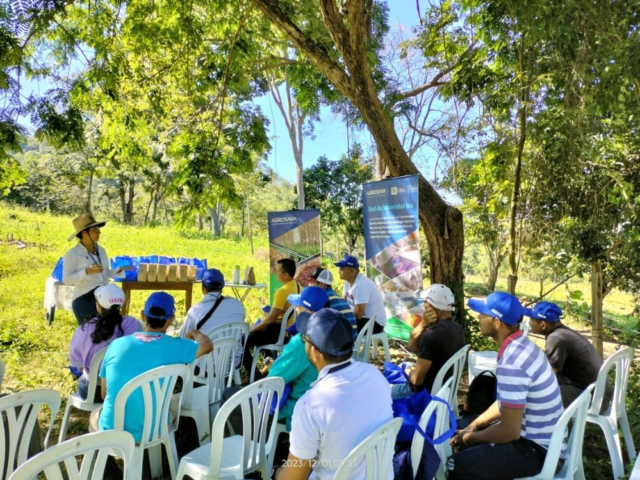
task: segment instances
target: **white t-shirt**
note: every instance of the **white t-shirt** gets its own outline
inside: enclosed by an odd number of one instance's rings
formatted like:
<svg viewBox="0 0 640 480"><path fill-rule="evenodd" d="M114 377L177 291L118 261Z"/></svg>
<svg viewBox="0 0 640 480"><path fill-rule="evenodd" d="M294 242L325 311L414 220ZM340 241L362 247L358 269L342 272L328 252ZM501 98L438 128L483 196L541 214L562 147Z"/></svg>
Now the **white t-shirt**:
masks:
<svg viewBox="0 0 640 480"><path fill-rule="evenodd" d="M245 318L245 310L243 304L232 296L223 295L223 299L208 320L198 329L204 334L221 325L234 322L244 322ZM185 322L179 333L180 337L185 338L187 332L196 329L197 325L200 321L213 307L220 294L217 292L211 292L206 294L200 302L190 308L186 315ZM240 341L236 353L235 365L239 365L242 359L243 353L242 341Z"/></svg>
<svg viewBox="0 0 640 480"><path fill-rule="evenodd" d="M100 286L109 284L109 278L114 278L121 268L109 269L109 260L105 250L102 246L98 245L96 254L89 254L86 248L80 243L79 243L65 253L63 263L63 284L75 286L73 296L74 300L79 297ZM90 274L86 274L86 269L94 264L101 264L103 268L102 272Z"/></svg>
<svg viewBox="0 0 640 480"><path fill-rule="evenodd" d="M345 297L352 308L355 312L355 305L366 304L364 314L364 318L371 318L376 314L376 323L385 326L387 322L387 315L384 306L383 297L374 282L361 273L358 273L352 285L345 280L343 288L343 297Z"/></svg>
<svg viewBox="0 0 640 480"><path fill-rule="evenodd" d="M312 388L297 401L293 412L290 439L290 453L301 459L312 460L313 468L309 480L331 480L341 463L351 451L369 435L393 417L390 389L387 381L377 368L368 364L349 360L343 363L326 366L320 372L317 381L312 384ZM350 480L360 480L365 478L365 467L362 463L351 471ZM393 479L393 470L391 466L389 480Z"/></svg>

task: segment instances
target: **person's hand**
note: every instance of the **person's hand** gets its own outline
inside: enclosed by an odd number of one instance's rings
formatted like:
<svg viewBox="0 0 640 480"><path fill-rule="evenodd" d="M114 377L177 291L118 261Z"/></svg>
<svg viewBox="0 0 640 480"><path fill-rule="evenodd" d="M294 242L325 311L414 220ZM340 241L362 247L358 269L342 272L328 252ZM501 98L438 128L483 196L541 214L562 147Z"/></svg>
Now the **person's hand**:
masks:
<svg viewBox="0 0 640 480"><path fill-rule="evenodd" d="M87 274L91 275L92 274L102 273L103 269L102 265L98 264L93 264L85 270Z"/></svg>
<svg viewBox="0 0 640 480"><path fill-rule="evenodd" d="M422 321L422 325L425 327L429 327L437 321L437 314L433 307L427 303L425 303L425 308Z"/></svg>
<svg viewBox="0 0 640 480"><path fill-rule="evenodd" d="M135 268L132 266L126 266L122 267L119 267L118 271L122 272L123 271L133 271Z"/></svg>
<svg viewBox="0 0 640 480"><path fill-rule="evenodd" d="M455 449L460 450L466 448L470 446L469 440L470 434L477 430L471 425L470 425L464 429L456 430L456 432L450 441L450 445Z"/></svg>

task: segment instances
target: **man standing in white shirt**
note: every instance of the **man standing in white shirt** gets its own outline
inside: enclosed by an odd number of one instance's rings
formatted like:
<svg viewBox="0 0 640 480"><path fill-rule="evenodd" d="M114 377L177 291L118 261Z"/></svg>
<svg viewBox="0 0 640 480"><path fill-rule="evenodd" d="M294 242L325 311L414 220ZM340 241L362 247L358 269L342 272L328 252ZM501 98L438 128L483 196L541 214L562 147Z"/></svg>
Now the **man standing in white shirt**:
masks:
<svg viewBox="0 0 640 480"><path fill-rule="evenodd" d="M356 320L358 333L363 328L371 318L375 315L375 322L373 332L375 334L383 332L387 322L387 318L382 295L373 281L359 272L359 264L357 259L350 255L345 255L341 261L333 264L339 268L339 274L341 279L345 282L343 288L343 298L345 298L353 310Z"/></svg>
<svg viewBox="0 0 640 480"><path fill-rule="evenodd" d="M185 322L180 331L180 337L187 338L187 334L192 330L198 330L207 335L214 327L234 322L245 322L245 310L243 304L238 300L232 297L222 295L222 291L225 285L224 275L218 270L214 268L204 271L202 279L202 291L204 295L202 300L190 308L186 315ZM239 366L243 353L242 343L240 340L234 365Z"/></svg>
<svg viewBox="0 0 640 480"><path fill-rule="evenodd" d="M318 378L296 404L293 412L289 456L284 465L276 473L275 480L330 480L352 449L393 417L389 385L378 369L370 364L352 361L353 339L351 324L339 311L325 308L308 317L298 317L297 327L304 342L307 357L319 372ZM364 479L365 466L362 462L350 474L349 479Z"/></svg>

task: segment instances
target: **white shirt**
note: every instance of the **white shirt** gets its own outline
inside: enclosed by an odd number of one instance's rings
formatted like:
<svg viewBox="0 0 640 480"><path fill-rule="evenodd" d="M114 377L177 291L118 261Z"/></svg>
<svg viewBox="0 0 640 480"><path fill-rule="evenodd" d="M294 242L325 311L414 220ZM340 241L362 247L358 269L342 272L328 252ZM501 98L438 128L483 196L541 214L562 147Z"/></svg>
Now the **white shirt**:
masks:
<svg viewBox="0 0 640 480"><path fill-rule="evenodd" d="M388 383L377 368L368 364L349 360L341 364L328 365L319 372L318 380L312 383L312 388L299 399L294 407L290 440L290 453L301 459L312 460L312 473L308 479L331 480L341 463L349 453L355 447L374 431L393 418L391 395ZM360 480L365 479L365 467L362 463L351 471L349 479ZM393 479L393 470L391 466L389 480ZM330 371L345 365L347 366L334 372Z"/></svg>
<svg viewBox="0 0 640 480"><path fill-rule="evenodd" d="M104 248L97 244L97 254L90 254L80 242L65 253L63 263L63 284L74 286L73 300L100 286L108 284L110 278L114 278L121 268L109 269L109 260ZM101 264L103 268L102 273L86 274L86 269L97 263Z"/></svg>
<svg viewBox="0 0 640 480"><path fill-rule="evenodd" d="M363 274L358 273L353 283L344 282L343 291L343 296L355 312L355 305L365 304L365 311L363 317L369 319L376 315L375 322L385 327L387 320L387 315L384 306L383 297L375 283Z"/></svg>
<svg viewBox="0 0 640 480"><path fill-rule="evenodd" d="M200 327L200 331L205 334L214 328L228 323L237 322L244 322L245 318L245 310L243 304L238 300L229 296L225 296L209 319ZM187 313L184 324L179 333L180 337L185 338L188 331L196 329L199 322L211 309L217 300L220 294L219 292L210 292L205 295L201 301L191 307ZM236 354L235 365L239 365L242 359L243 352L242 341L239 341L239 345Z"/></svg>

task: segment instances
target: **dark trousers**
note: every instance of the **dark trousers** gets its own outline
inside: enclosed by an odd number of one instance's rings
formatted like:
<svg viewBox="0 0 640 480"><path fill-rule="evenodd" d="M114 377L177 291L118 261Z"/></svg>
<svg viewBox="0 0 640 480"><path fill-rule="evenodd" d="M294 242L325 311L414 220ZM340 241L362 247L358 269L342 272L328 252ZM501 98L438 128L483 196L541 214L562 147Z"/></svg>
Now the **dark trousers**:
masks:
<svg viewBox="0 0 640 480"><path fill-rule="evenodd" d="M532 441L522 438L518 440L502 444L481 444L455 453L448 459L446 467L448 480L509 480L517 478L534 476L542 470L546 454L546 449Z"/></svg>
<svg viewBox="0 0 640 480"><path fill-rule="evenodd" d="M248 375L251 375L251 368L253 360L253 355L251 351L254 347L277 343L281 327L280 323L272 323L264 329L256 331L250 333L247 340L247 344L244 351L243 364ZM256 370L255 375L256 380L261 378L260 372Z"/></svg>
<svg viewBox="0 0 640 480"><path fill-rule="evenodd" d="M362 317L364 318L356 319L356 325L358 333L365 327L367 323L370 319L366 318ZM373 332L371 333L375 334L382 333L384 330L384 326L383 326L377 322L374 321Z"/></svg>
<svg viewBox="0 0 640 480"><path fill-rule="evenodd" d="M91 318L98 315L94 293L95 289L74 299L72 303L72 309L79 326L84 323L88 316Z"/></svg>

